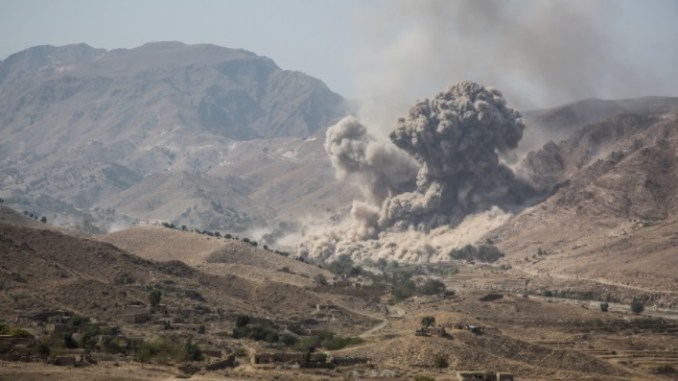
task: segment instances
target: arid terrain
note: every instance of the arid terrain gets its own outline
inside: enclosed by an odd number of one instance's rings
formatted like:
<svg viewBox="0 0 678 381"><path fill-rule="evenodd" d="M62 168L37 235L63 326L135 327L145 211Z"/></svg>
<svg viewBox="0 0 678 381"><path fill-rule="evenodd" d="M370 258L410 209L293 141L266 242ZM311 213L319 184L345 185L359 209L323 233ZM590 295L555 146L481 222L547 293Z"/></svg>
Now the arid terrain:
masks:
<svg viewBox="0 0 678 381"><path fill-rule="evenodd" d="M85 44L32 47L0 60L0 380L327 380L439 381L578 380L605 381L678 379L678 97L656 96L614 100L588 99L540 110L518 111L500 89L465 79L415 102L399 116L370 125L370 104L345 100L317 79L297 71L283 70L273 60L245 50L176 42L154 42L130 49L97 49Z"/></svg>
<svg viewBox="0 0 678 381"><path fill-rule="evenodd" d="M671 369L678 369L678 306L674 289L650 289L628 285L552 276L539 271L522 270L505 259L492 264L458 262L418 265L380 263L350 264L363 272L339 267L331 264L324 269L260 247L242 238L228 238L159 226L138 227L102 236L78 237L35 221L3 206L0 225L1 281L2 364L0 374L2 380L66 379L71 380L273 380L339 380L350 379L408 380L424 376L437 380L456 380L456 371L488 371L512 373L516 380L665 380L675 376ZM646 310L639 314L631 313L630 303L642 299ZM186 355L186 343L198 348L201 356ZM408 295L399 285L411 280L415 286ZM421 329L423 317L434 318L430 329ZM154 304L149 295L159 290L162 300ZM440 280L444 286L427 287L434 280ZM608 302L608 312L600 311L603 300ZM391 274L391 281L371 274ZM314 342L317 336L334 338Z"/></svg>

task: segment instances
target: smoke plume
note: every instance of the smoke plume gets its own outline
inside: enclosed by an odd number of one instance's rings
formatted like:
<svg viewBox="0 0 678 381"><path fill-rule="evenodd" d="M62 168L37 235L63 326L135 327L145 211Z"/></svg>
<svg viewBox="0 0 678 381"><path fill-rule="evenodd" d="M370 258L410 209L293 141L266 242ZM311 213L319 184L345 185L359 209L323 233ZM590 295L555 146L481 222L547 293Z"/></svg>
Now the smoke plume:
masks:
<svg viewBox="0 0 678 381"><path fill-rule="evenodd" d="M490 210L495 215L501 214L493 206L505 206L520 202L524 189L515 179L511 170L500 163L499 154L516 147L525 127L519 113L507 106L500 91L469 81L462 81L431 99L425 99L416 103L405 117L398 119L395 128L390 134L390 142L378 142L357 119L349 116L327 130L325 148L340 178L352 178L361 188L367 201L353 201L350 220L339 226L318 233L300 244L300 255L325 259L331 255L347 253L355 256L366 250L378 250L383 248L386 235L391 237L386 247L394 253L402 249L402 236L394 238L397 233L423 237L437 229L437 235L444 235L445 231L460 224L470 215ZM406 251L417 259L428 258L437 254L439 250L429 244L417 245L409 238L406 245L411 247Z"/></svg>
<svg viewBox="0 0 678 381"><path fill-rule="evenodd" d="M426 96L439 89L440 83L454 83L465 78L507 89L505 94L517 109L544 108L592 97L618 98L677 93L673 73L678 57L666 34L675 33L675 27L666 25L663 31L653 25L653 13L675 12L678 7L675 1L658 1L649 6L610 0L556 0L544 1L522 0L396 0L385 2L371 2L363 7L353 19L359 45L358 54L351 55L353 70L361 74L355 92L368 103L360 118L371 125L388 125L407 109L402 100ZM656 22L666 24L668 17L655 13ZM635 8L654 10L626 15Z"/></svg>
<svg viewBox="0 0 678 381"><path fill-rule="evenodd" d="M346 117L327 130L324 148L328 154L339 179L351 179L360 187L363 193L372 204L379 204L388 197L413 187L413 179L418 169L417 163L407 154L388 142L378 142L367 133L367 128L354 117Z"/></svg>

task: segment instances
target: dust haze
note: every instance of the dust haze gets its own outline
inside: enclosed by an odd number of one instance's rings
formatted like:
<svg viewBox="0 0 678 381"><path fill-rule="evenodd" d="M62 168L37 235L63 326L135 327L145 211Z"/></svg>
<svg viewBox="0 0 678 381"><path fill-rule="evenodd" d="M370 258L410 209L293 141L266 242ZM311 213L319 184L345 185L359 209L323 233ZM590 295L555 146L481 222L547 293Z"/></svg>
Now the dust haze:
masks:
<svg viewBox="0 0 678 381"><path fill-rule="evenodd" d="M666 75L672 71L668 62L653 61L654 70L647 70L646 58L636 53L616 30L622 19L622 5L612 1L557 1L539 2L519 0L461 1L430 0L426 1L396 1L388 3L389 7L379 6L365 7L357 17L359 25L369 25L369 31L360 30L364 49L352 59L361 74L357 90L365 105L360 115L364 121L384 131L389 130L396 117L404 113L411 99L428 96L446 85L467 79L495 86L501 89L516 108L522 110L548 107L591 97L614 98L637 96L641 94L673 93L672 85L666 82Z"/></svg>
<svg viewBox="0 0 678 381"><path fill-rule="evenodd" d="M365 7L358 17L360 24L369 24L370 33L365 33L363 50L352 58L361 74L357 87L362 101L358 118L347 118L328 129L325 147L339 178L351 181L361 189L365 199L353 201L349 218L338 226L315 228L316 232L306 236L298 248L301 255L324 259L337 254L348 254L359 258L366 251L397 259L428 260L442 255L431 237L461 234L455 227L473 222L477 230L489 230L536 193L515 177L513 170L529 149L534 149L553 138L525 125L517 109L534 109L590 97L614 97L654 92L667 86L661 82L661 70L648 75L641 57L636 57L615 30L622 17L622 5L609 1L591 2L575 1L529 2L521 0L497 1L431 1L399 1ZM407 109L415 97L427 96L451 83L458 84L432 98L418 101ZM458 243L472 243L476 235L462 234L465 238L452 240ZM528 136L516 151L524 132ZM477 83L495 86L503 92Z"/></svg>
<svg viewBox="0 0 678 381"><path fill-rule="evenodd" d="M340 225L316 232L300 244L299 251L302 256L324 260L336 254L362 256L365 251L408 260L428 260L441 255L441 246L432 246L428 236L443 236L462 223L478 225L480 220L503 222L504 211L523 203L532 190L515 177L512 171L499 161L499 154L516 148L525 127L520 113L509 107L500 91L471 81L461 81L430 99L418 100L405 116L398 119L388 141L379 141L354 117L345 118L327 130L325 148L340 179L353 179L363 192L366 201L353 201L349 219ZM464 243L480 237L468 235Z"/></svg>

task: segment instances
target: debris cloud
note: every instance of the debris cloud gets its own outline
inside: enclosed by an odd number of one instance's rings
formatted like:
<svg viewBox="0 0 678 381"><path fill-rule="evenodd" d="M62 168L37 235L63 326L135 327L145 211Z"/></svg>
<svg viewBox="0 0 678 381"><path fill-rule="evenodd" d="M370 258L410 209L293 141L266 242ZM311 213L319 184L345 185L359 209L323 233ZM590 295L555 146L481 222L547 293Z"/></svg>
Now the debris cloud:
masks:
<svg viewBox="0 0 678 381"><path fill-rule="evenodd" d="M368 129L352 116L344 119L327 130L325 147L339 178L353 180L362 190L366 200L353 202L349 219L340 225L317 232L300 244L299 253L303 256L325 259L337 254L364 255L365 250L383 252L384 246L392 254L425 261L439 254L439 250L425 242L428 234L434 230L438 236L443 235L472 215L490 211L493 216L502 215L503 211L495 206L507 207L521 202L525 188L499 160L499 154L515 148L520 140L525 127L520 114L507 106L501 91L470 81L462 81L433 97L416 102L405 117L398 119L389 141L379 141L368 133ZM386 242L385 236L392 237Z"/></svg>

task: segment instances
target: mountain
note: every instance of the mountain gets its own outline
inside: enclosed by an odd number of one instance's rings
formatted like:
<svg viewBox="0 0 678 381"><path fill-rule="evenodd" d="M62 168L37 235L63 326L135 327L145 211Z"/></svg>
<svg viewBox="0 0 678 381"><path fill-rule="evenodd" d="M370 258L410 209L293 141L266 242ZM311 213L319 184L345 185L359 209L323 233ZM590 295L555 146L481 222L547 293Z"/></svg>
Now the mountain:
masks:
<svg viewBox="0 0 678 381"><path fill-rule="evenodd" d="M638 98L616 100L586 99L552 108L537 110L530 110L522 112L527 126L524 136L520 143L520 149L525 152L538 149L549 141L558 141L567 139L572 134L588 125L599 123L611 117L624 114L636 114L640 115L653 114L664 114L678 111L678 98L672 97L665 97L651 96Z"/></svg>
<svg viewBox="0 0 678 381"><path fill-rule="evenodd" d="M519 174L540 189L554 189L547 199L519 213L487 236L499 245L517 266L553 276L592 278L653 290L677 291L675 271L678 266L675 248L678 244L678 113L644 113L613 116L600 122L587 125L573 133L569 138L558 143L550 142L538 151L529 153L521 164Z"/></svg>
<svg viewBox="0 0 678 381"><path fill-rule="evenodd" d="M315 312L315 303L322 303L327 297L308 290L313 285L312 276L322 274L329 277L330 273L315 267L239 241L159 228L148 230L121 232L108 239L135 251L130 252L104 241L80 237L47 228L22 226L0 219L0 284L2 288L0 314L3 322L22 314L30 314L43 310L60 310L71 311L100 321L121 324L124 317L136 310L130 306L147 304L149 289L162 290L164 304L173 309L205 308L215 315L217 308L228 310L228 315L244 313L260 316L274 316L277 321ZM182 260L195 253L191 248L200 247L200 242L210 240L204 249L211 248L219 254L204 271L189 266L178 260L160 262L145 258L152 256L152 246L158 246L169 239L184 245L174 248L175 255L182 253ZM266 279L258 279L245 270L250 266L260 267ZM354 319L370 320L361 315L348 313Z"/></svg>
<svg viewBox="0 0 678 381"><path fill-rule="evenodd" d="M299 210L298 195L326 192L342 185L334 184L333 173L321 147L323 129L350 112L347 102L320 81L302 73L282 70L270 59L246 51L209 45L188 45L176 42L158 42L131 49L102 50L82 44L59 47L38 46L12 55L0 63L0 189L7 202L22 209L38 211L57 223L83 227L96 231L118 222L126 223L149 219L171 220L205 228L243 230L258 222L276 219L279 205L293 211L293 217L313 212L306 208ZM250 175L263 167L276 174L300 171L309 177L303 181L292 175L274 185L289 190L284 196L268 200L270 177Z"/></svg>

